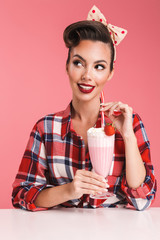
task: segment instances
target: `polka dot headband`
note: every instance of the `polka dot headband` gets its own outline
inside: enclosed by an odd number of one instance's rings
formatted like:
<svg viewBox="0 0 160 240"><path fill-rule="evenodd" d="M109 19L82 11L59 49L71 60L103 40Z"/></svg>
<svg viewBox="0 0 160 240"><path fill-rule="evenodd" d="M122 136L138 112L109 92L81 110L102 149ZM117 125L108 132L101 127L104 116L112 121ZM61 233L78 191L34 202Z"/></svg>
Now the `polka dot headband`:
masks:
<svg viewBox="0 0 160 240"><path fill-rule="evenodd" d="M94 5L91 9L88 14L87 20L98 21L103 23L108 29L110 33L113 43L115 49L115 53L114 62L115 64L116 56L116 50L115 45L117 46L124 38L126 36L127 32L128 31L124 29L113 25L107 22L105 17L104 16L96 6Z"/></svg>

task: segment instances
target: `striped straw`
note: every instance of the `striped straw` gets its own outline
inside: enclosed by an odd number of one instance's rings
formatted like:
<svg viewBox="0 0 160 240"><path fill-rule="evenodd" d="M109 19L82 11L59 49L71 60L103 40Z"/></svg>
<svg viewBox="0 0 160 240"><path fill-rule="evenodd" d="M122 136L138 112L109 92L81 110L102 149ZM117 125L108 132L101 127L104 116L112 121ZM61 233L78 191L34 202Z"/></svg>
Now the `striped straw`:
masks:
<svg viewBox="0 0 160 240"><path fill-rule="evenodd" d="M101 128L105 129L104 128L104 113L105 112L101 111ZM101 102L104 103L104 92L102 90L101 95Z"/></svg>

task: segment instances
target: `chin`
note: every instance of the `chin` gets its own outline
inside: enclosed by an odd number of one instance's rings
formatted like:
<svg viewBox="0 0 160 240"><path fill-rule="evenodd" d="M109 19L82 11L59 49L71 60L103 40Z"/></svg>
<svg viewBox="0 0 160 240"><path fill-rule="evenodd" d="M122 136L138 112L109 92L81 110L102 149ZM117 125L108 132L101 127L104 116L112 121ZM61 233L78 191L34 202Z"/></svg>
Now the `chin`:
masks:
<svg viewBox="0 0 160 240"><path fill-rule="evenodd" d="M73 98L76 99L78 100L76 101L87 102L94 100L96 98L100 99L98 98L100 98L100 93L96 95L94 94L95 95L91 94L93 95L89 94L86 94L82 96L78 95L74 95Z"/></svg>

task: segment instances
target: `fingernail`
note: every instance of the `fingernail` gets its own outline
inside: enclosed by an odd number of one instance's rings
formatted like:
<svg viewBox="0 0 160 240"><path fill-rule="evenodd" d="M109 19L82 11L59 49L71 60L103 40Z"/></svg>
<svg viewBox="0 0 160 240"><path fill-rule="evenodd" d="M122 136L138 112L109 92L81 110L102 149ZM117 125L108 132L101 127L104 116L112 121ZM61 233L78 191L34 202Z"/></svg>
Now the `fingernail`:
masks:
<svg viewBox="0 0 160 240"><path fill-rule="evenodd" d="M105 179L103 179L101 180L105 183L109 182Z"/></svg>
<svg viewBox="0 0 160 240"><path fill-rule="evenodd" d="M108 192L108 190L106 189L103 190L106 192Z"/></svg>
<svg viewBox="0 0 160 240"><path fill-rule="evenodd" d="M106 182L106 188L109 188L109 186Z"/></svg>
<svg viewBox="0 0 160 240"><path fill-rule="evenodd" d="M98 194L102 194L102 192L97 192Z"/></svg>

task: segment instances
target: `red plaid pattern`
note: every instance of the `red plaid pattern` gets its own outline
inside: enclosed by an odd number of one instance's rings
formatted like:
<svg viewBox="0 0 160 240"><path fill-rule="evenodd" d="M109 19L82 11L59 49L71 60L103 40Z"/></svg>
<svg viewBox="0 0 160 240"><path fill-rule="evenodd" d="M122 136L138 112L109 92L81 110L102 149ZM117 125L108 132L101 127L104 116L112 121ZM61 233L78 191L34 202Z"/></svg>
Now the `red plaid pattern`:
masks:
<svg viewBox="0 0 160 240"><path fill-rule="evenodd" d="M92 165L90 160L89 153L85 154L85 148L83 140L81 136L77 135L72 126L71 113L72 101L65 110L54 114L49 114L37 121L32 130L17 174L13 184L12 201L14 207L33 211L49 209L47 208L38 208L34 205L34 201L39 193L39 192L48 187L54 187L71 182L73 179L77 169L85 169L91 171L92 169ZM115 137L115 149L112 164L108 178L108 182L110 186L109 191L113 192L116 195L108 200L92 199L88 195L84 195L79 199L71 200L60 205L67 207L81 207L86 208L109 207L125 207L129 204L138 210L142 210L150 206L155 197L156 187L156 182L150 157L150 145L141 119L137 113L133 113L133 125L135 136L136 136L140 153L144 162L147 174L144 182L138 189L132 189L128 187L125 175L125 151L124 142L119 132L117 130ZM100 127L101 123L100 114L95 127ZM105 116L106 123L111 121Z"/></svg>

